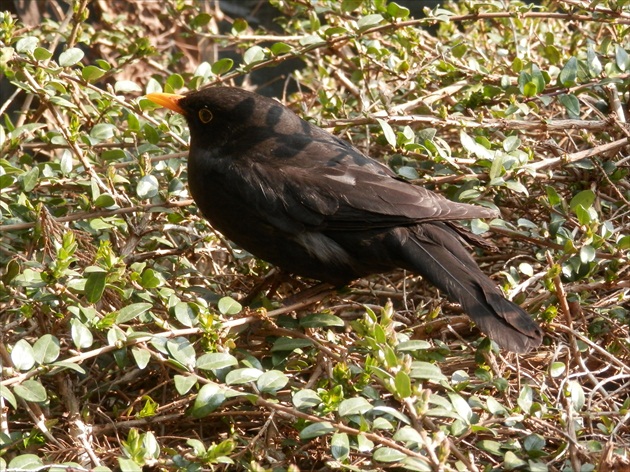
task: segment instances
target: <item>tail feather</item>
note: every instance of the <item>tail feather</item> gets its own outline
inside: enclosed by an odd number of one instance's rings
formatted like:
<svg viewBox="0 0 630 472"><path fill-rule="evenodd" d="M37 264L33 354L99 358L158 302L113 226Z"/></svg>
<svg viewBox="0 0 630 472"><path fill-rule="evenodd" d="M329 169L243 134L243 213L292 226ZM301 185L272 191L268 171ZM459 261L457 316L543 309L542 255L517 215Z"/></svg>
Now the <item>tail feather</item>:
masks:
<svg viewBox="0 0 630 472"><path fill-rule="evenodd" d="M404 267L422 276L438 288L446 293L450 299L461 304L464 310L484 333L496 342L501 348L520 353L524 353L540 345L542 337L540 328L527 312L517 305L506 299L496 285L482 272L463 246L456 232L444 224L425 224L410 230L410 234L402 246Z"/></svg>

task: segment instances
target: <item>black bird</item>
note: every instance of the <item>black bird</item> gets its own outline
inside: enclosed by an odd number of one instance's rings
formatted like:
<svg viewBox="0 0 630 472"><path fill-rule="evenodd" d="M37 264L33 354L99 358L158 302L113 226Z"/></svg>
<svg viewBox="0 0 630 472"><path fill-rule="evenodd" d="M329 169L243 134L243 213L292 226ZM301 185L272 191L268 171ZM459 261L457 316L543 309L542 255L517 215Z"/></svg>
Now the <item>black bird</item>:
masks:
<svg viewBox="0 0 630 472"><path fill-rule="evenodd" d="M540 345L541 329L524 310L504 297L500 290L479 268L461 242L482 245L480 239L457 225L457 220L497 216L495 212L483 207L453 202L424 188L404 181L387 167L366 156L350 144L303 120L277 101L241 89L229 87L212 87L182 95L155 93L146 95L148 99L183 115L188 122L191 138L188 165L189 187L194 200L213 227L250 253L289 272L341 286L357 278L402 268L420 275L460 304L481 330L503 348L522 354Z"/></svg>

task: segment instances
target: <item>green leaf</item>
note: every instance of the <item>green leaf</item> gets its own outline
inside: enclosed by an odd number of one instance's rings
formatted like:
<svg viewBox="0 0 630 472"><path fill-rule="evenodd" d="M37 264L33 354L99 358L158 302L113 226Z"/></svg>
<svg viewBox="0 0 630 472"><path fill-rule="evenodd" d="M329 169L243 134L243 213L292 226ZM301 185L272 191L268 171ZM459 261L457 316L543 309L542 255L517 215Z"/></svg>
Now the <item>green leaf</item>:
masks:
<svg viewBox="0 0 630 472"><path fill-rule="evenodd" d="M196 325L199 321L196 313L192 307L189 303L182 302L178 302L173 308L173 312L176 319L183 325L187 327L192 327Z"/></svg>
<svg viewBox="0 0 630 472"><path fill-rule="evenodd" d="M391 407L385 406L377 406L373 408L371 413L375 415L387 415L392 417L405 424L410 424L411 422L410 418L396 409Z"/></svg>
<svg viewBox="0 0 630 472"><path fill-rule="evenodd" d="M431 343L427 341L419 340L413 340L409 341L405 341L400 343L396 346L396 351L401 352L415 352L424 351L431 348Z"/></svg>
<svg viewBox="0 0 630 472"><path fill-rule="evenodd" d="M596 197L595 193L591 190L584 190L575 195L571 200L569 205L571 209L575 211L578 206L580 206L586 209L590 208L593 204Z"/></svg>
<svg viewBox="0 0 630 472"><path fill-rule="evenodd" d="M77 48L70 48L60 54L59 59L59 65L62 67L68 67L76 64L83 59L84 53L81 49Z"/></svg>
<svg viewBox="0 0 630 472"><path fill-rule="evenodd" d="M559 63L561 59L561 55L559 51L555 46L551 45L548 45L544 47L543 52L543 56L546 57L551 64L555 65Z"/></svg>
<svg viewBox="0 0 630 472"><path fill-rule="evenodd" d="M468 152L473 154L480 158L484 159L493 160L494 156L493 152L484 146L480 144L466 133L464 131L460 131L460 141L462 145Z"/></svg>
<svg viewBox="0 0 630 472"><path fill-rule="evenodd" d="M313 408L319 405L322 401L319 395L314 391L310 389L301 389L294 393L292 399L294 406L298 409L306 409Z"/></svg>
<svg viewBox="0 0 630 472"><path fill-rule="evenodd" d="M391 126L384 120L377 118L377 121L380 125L382 129L387 142L391 147L395 148L397 143L395 134Z"/></svg>
<svg viewBox="0 0 630 472"><path fill-rule="evenodd" d="M52 57L52 53L49 50L42 47L38 47L33 51L33 55L36 60L40 61L44 61L49 59Z"/></svg>
<svg viewBox="0 0 630 472"><path fill-rule="evenodd" d="M93 271L88 274L87 279L85 284L84 293L89 303L94 303L98 302L101 298L104 292L106 285L106 281L107 273L104 271Z"/></svg>
<svg viewBox="0 0 630 472"><path fill-rule="evenodd" d="M592 245L585 245L580 248L580 259L583 264L587 264L595 260L596 254L596 252Z"/></svg>
<svg viewBox="0 0 630 472"><path fill-rule="evenodd" d="M373 458L375 461L388 463L393 462L397 462L401 461L408 456L402 452L392 448L388 447L380 447L373 452Z"/></svg>
<svg viewBox="0 0 630 472"><path fill-rule="evenodd" d="M211 21L212 17L210 14L206 13L198 13L190 22L191 27L195 28L199 28L204 26L206 25Z"/></svg>
<svg viewBox="0 0 630 472"><path fill-rule="evenodd" d="M136 192L138 196L142 199L149 199L154 197L158 194L159 190L159 183L156 177L152 175L144 175L138 182L136 188Z"/></svg>
<svg viewBox="0 0 630 472"><path fill-rule="evenodd" d="M410 426L404 426L394 433L393 440L403 442L408 446L415 448L418 445L424 444L425 440L419 432L414 428Z"/></svg>
<svg viewBox="0 0 630 472"><path fill-rule="evenodd" d="M262 374L257 380L257 386L259 391L265 393L274 393L281 389L285 387L289 381L289 378L282 372L276 370L272 370Z"/></svg>
<svg viewBox="0 0 630 472"><path fill-rule="evenodd" d="M227 353L206 353L198 358L196 364L196 368L204 370L215 370L238 365L238 360L233 356Z"/></svg>
<svg viewBox="0 0 630 472"><path fill-rule="evenodd" d="M55 361L58 357L60 353L60 342L56 337L50 334L45 334L37 340L34 345L33 348L35 360L40 364L47 364Z"/></svg>
<svg viewBox="0 0 630 472"><path fill-rule="evenodd" d="M118 457L118 467L121 472L142 472L143 468L134 461L135 460Z"/></svg>
<svg viewBox="0 0 630 472"><path fill-rule="evenodd" d="M567 62L561 71L558 78L561 85L565 87L570 87L574 85L577 77L578 67L578 62L576 57L571 57Z"/></svg>
<svg viewBox="0 0 630 472"><path fill-rule="evenodd" d="M89 82L94 81L102 77L106 72L101 69L92 65L88 65L82 69L81 74L83 79Z"/></svg>
<svg viewBox="0 0 630 472"><path fill-rule="evenodd" d="M36 402L38 403L46 401L48 397L45 389L41 383L36 380L28 379L17 385L13 386L14 393L18 396L27 401Z"/></svg>
<svg viewBox="0 0 630 472"><path fill-rule="evenodd" d="M107 162L120 161L126 159L127 155L125 153L122 149L114 149L110 150L104 150L100 155L101 159Z"/></svg>
<svg viewBox="0 0 630 472"><path fill-rule="evenodd" d="M471 230L474 234L479 235L485 233L490 230L490 225L485 222L482 220L476 218L476 219L471 220Z"/></svg>
<svg viewBox="0 0 630 472"><path fill-rule="evenodd" d="M160 141L160 136L155 128L148 123L145 123L142 128L143 133L148 142L152 144L156 144Z"/></svg>
<svg viewBox="0 0 630 472"><path fill-rule="evenodd" d="M410 374L410 378L431 380L437 383L438 382L447 380L447 377L442 374L440 368L436 365L427 362L421 361L414 361L411 365L411 370Z"/></svg>
<svg viewBox="0 0 630 472"><path fill-rule="evenodd" d="M514 470L521 468L527 465L527 462L519 458L511 451L507 451L504 456L503 469L507 471Z"/></svg>
<svg viewBox="0 0 630 472"><path fill-rule="evenodd" d="M412 394L411 381L409 376L405 371L399 370L396 374L394 381L395 386L396 390L396 394L401 398L409 398Z"/></svg>
<svg viewBox="0 0 630 472"><path fill-rule="evenodd" d="M113 124L107 123L97 123L92 129L90 133L91 137L98 141L106 140L111 138L114 136L114 132L116 128Z"/></svg>
<svg viewBox="0 0 630 472"><path fill-rule="evenodd" d="M79 373L83 375L86 375L86 371L79 365L73 362L61 361L56 361L49 365L56 368L61 368L60 370L68 369Z"/></svg>
<svg viewBox="0 0 630 472"><path fill-rule="evenodd" d="M246 50L243 56L244 63L249 66L253 65L262 61L265 59L265 52L263 48L259 46L255 45Z"/></svg>
<svg viewBox="0 0 630 472"><path fill-rule="evenodd" d="M348 458L350 450L349 438L346 433L334 433L331 439L331 453L334 458L339 461L343 461Z"/></svg>
<svg viewBox="0 0 630 472"><path fill-rule="evenodd" d="M543 436L534 433L529 435L524 438L523 445L525 450L529 452L534 451L540 451L542 452L546 444L546 440Z"/></svg>
<svg viewBox="0 0 630 472"><path fill-rule="evenodd" d="M370 404L365 398L361 397L356 397L354 398L347 399L341 402L338 408L338 412L341 417L352 415L361 415L373 409L373 405Z"/></svg>
<svg viewBox="0 0 630 472"><path fill-rule="evenodd" d="M38 167L33 167L22 175L21 179L22 183L22 187L25 192L31 192L37 185L39 176L39 172L40 172Z"/></svg>
<svg viewBox="0 0 630 472"><path fill-rule="evenodd" d="M330 422L325 421L325 422L311 424L302 429L300 433L300 439L305 440L311 439L317 437L328 434L337 430Z"/></svg>
<svg viewBox="0 0 630 472"><path fill-rule="evenodd" d="M244 31L249 27L248 23L245 19L241 18L237 18L233 21L232 26L232 34L237 35Z"/></svg>
<svg viewBox="0 0 630 472"><path fill-rule="evenodd" d="M67 150L64 150L59 161L60 169L64 176L68 176L71 172L73 168L73 158L72 153Z"/></svg>
<svg viewBox="0 0 630 472"><path fill-rule="evenodd" d="M579 224L583 225L587 225L593 221L592 215L590 211L591 210L583 207L584 206L578 205L574 210L576 215L578 219Z"/></svg>
<svg viewBox="0 0 630 472"><path fill-rule="evenodd" d="M525 195L529 195L527 188L521 182L513 180L509 180L505 182L505 186L511 190L515 192L521 193Z"/></svg>
<svg viewBox="0 0 630 472"><path fill-rule="evenodd" d="M224 315L235 315L242 311L242 305L237 301L230 297L224 297L219 300L218 305L219 312Z"/></svg>
<svg viewBox="0 0 630 472"><path fill-rule="evenodd" d="M252 368L242 368L230 371L226 376L225 382L229 385L242 384L257 381L260 376L264 373L258 369Z"/></svg>
<svg viewBox="0 0 630 472"><path fill-rule="evenodd" d="M559 377L564 374L565 370L566 372L566 367L565 363L561 362L552 362L549 368L549 372L550 376L555 378Z"/></svg>
<svg viewBox="0 0 630 472"><path fill-rule="evenodd" d="M559 102L564 106L568 113L571 118L579 118L580 112L580 106L578 98L572 94L563 94L558 97Z"/></svg>
<svg viewBox="0 0 630 472"><path fill-rule="evenodd" d="M483 451L487 452L496 456L503 456L502 446L499 442L491 440L481 440L476 443L476 446Z"/></svg>
<svg viewBox="0 0 630 472"><path fill-rule="evenodd" d="M212 73L218 76L224 74L228 72L232 69L234 62L231 58L222 58L217 61L212 65L211 69Z"/></svg>
<svg viewBox="0 0 630 472"><path fill-rule="evenodd" d="M143 314L152 308L152 304L148 303L134 303L136 304L129 305L119 310L115 320L117 324L125 323Z"/></svg>
<svg viewBox="0 0 630 472"><path fill-rule="evenodd" d="M128 80L120 80L115 83L114 87L115 93L127 93L142 92L142 88L135 82Z"/></svg>
<svg viewBox="0 0 630 472"><path fill-rule="evenodd" d="M8 466L8 470L12 472L12 471L35 470L40 470L44 468L44 465L42 461L37 455L31 454L20 454L11 460Z"/></svg>
<svg viewBox="0 0 630 472"><path fill-rule="evenodd" d="M361 6L363 2L363 0L342 0L341 7L342 11L347 13L351 12L355 10Z"/></svg>
<svg viewBox="0 0 630 472"><path fill-rule="evenodd" d="M32 36L27 36L18 40L16 44L16 51L19 53L33 53L39 43L39 38Z"/></svg>
<svg viewBox="0 0 630 472"><path fill-rule="evenodd" d="M83 323L76 319L70 320L71 328L71 333L73 341L77 349L86 349L92 346L93 342L93 336L91 332Z"/></svg>
<svg viewBox="0 0 630 472"><path fill-rule="evenodd" d="M617 66L621 72L625 72L630 70L630 56L626 50L620 45L617 45L615 51L615 61Z"/></svg>
<svg viewBox="0 0 630 472"><path fill-rule="evenodd" d="M193 417L198 418L204 417L217 409L225 401L226 397L224 388L217 384L211 382L204 385L200 390L196 398L191 412Z"/></svg>
<svg viewBox="0 0 630 472"><path fill-rule="evenodd" d="M486 399L486 405L489 412L496 416L505 415L509 413L507 409L493 397L491 396Z"/></svg>
<svg viewBox="0 0 630 472"><path fill-rule="evenodd" d="M602 65L596 53L591 45L587 49L587 66L591 77L598 77L602 73L603 69Z"/></svg>
<svg viewBox="0 0 630 472"><path fill-rule="evenodd" d="M534 274L534 270L531 264L527 263L520 263L518 267L520 272L528 276L528 277L532 277Z"/></svg>
<svg viewBox="0 0 630 472"><path fill-rule="evenodd" d="M116 203L114 199L111 195L107 194L102 194L97 197L94 201L94 205L98 208L106 208L114 206Z"/></svg>
<svg viewBox="0 0 630 472"><path fill-rule="evenodd" d="M416 169L410 166L402 166L397 169L398 176L399 175L404 178L410 180L414 180L419 178L419 175Z"/></svg>
<svg viewBox="0 0 630 472"><path fill-rule="evenodd" d="M363 16L358 20L357 24L359 28L359 31L363 31L377 25L383 21L383 16L380 14L369 14L364 16Z"/></svg>
<svg viewBox="0 0 630 472"><path fill-rule="evenodd" d="M460 43L456 45L451 49L451 51L452 55L457 58L460 59L465 56L466 53L468 52L469 48L465 43Z"/></svg>
<svg viewBox="0 0 630 472"><path fill-rule="evenodd" d="M172 93L182 88L185 84L183 77L179 74L175 73L170 75L167 79L165 83L165 92Z"/></svg>
<svg viewBox="0 0 630 472"><path fill-rule="evenodd" d="M11 391L7 386L0 385L0 397L1 397L8 401L11 406L15 409L19 408L18 407L17 401L15 397Z"/></svg>
<svg viewBox="0 0 630 472"><path fill-rule="evenodd" d="M522 59L517 56L513 59L511 67L513 72L518 75L523 69L524 65Z"/></svg>
<svg viewBox="0 0 630 472"><path fill-rule="evenodd" d="M298 338L298 339L282 337L277 339L272 347L271 352L286 351L292 351L296 349L301 349L307 347L311 347L313 344L311 340Z"/></svg>
<svg viewBox="0 0 630 472"><path fill-rule="evenodd" d="M193 386L197 384L197 377L190 375L174 375L174 383L177 391L179 395L186 395L190 390Z"/></svg>
<svg viewBox="0 0 630 472"><path fill-rule="evenodd" d="M132 347L131 351L137 366L140 370L144 369L148 364L151 358L151 353L147 350L136 347Z"/></svg>
<svg viewBox="0 0 630 472"><path fill-rule="evenodd" d="M533 82L528 82L524 84L523 89L523 95L526 97L533 97L537 95L538 93L538 89L535 83Z"/></svg>
<svg viewBox="0 0 630 472"><path fill-rule="evenodd" d="M585 396L584 391L582 387L579 382L575 381L569 381L566 385L565 390L565 394L569 399L571 404L576 412L579 412L583 409L585 401Z"/></svg>
<svg viewBox="0 0 630 472"><path fill-rule="evenodd" d="M292 47L289 45L283 42L275 42L270 48L271 53L275 56L283 55L292 51Z"/></svg>
<svg viewBox="0 0 630 472"><path fill-rule="evenodd" d="M152 269L146 269L142 274L141 278L140 283L143 288L149 289L156 288L162 286L165 282L160 272L158 272Z"/></svg>
<svg viewBox="0 0 630 472"><path fill-rule="evenodd" d="M305 316L299 320L299 325L304 328L336 327L342 327L346 325L343 320L337 316L328 314L318 313L313 313Z"/></svg>
<svg viewBox="0 0 630 472"><path fill-rule="evenodd" d="M535 84L536 88L536 93L538 94L543 92L546 84L544 76L539 68L536 64L531 64L531 81Z"/></svg>
<svg viewBox="0 0 630 472"><path fill-rule="evenodd" d="M551 186L546 186L545 188L547 196L548 199L551 206L555 206L561 204L562 200L556 190Z"/></svg>
<svg viewBox="0 0 630 472"><path fill-rule="evenodd" d="M511 152L516 150L520 147L521 143L521 140L517 137L519 136L508 136L503 142L503 149L507 152Z"/></svg>
<svg viewBox="0 0 630 472"><path fill-rule="evenodd" d="M458 394L454 393L448 393L449 398L454 409L457 413L459 417L469 425L473 415L472 409L466 400Z"/></svg>
<svg viewBox="0 0 630 472"><path fill-rule="evenodd" d="M407 18L410 14L410 10L407 8L400 5L392 1L387 6L387 12L391 17L401 19Z"/></svg>
<svg viewBox="0 0 630 472"><path fill-rule="evenodd" d="M26 371L32 368L35 364L35 357L33 348L25 339L19 339L15 344L11 353L11 359L15 368L22 371Z"/></svg>
<svg viewBox="0 0 630 472"><path fill-rule="evenodd" d="M517 402L519 406L524 413L530 413L533 403L533 391L530 386L524 385L519 395Z"/></svg>
<svg viewBox="0 0 630 472"><path fill-rule="evenodd" d="M175 337L167 341L166 346L172 357L178 362L191 370L196 364L196 353L193 345L187 338L181 337Z"/></svg>

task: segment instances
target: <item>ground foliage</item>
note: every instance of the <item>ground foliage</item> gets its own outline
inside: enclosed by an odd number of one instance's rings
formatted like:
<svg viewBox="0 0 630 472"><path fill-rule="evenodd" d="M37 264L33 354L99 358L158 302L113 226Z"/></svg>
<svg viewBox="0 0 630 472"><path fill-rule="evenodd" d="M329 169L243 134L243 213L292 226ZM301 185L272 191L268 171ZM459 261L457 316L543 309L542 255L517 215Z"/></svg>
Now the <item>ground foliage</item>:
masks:
<svg viewBox="0 0 630 472"><path fill-rule="evenodd" d="M236 17L212 2L177 0L158 2L55 1L39 2L39 17L0 13L0 70L3 76L0 131L0 362L0 469L33 469L57 463L72 470L281 470L627 470L630 441L629 289L630 207L629 161L630 7L629 1L558 1L537 5L497 1L452 3L413 18L404 6L382 0L273 0L274 29L254 23L257 8ZM410 274L394 273L358 281L340 292L302 292L313 282L286 277L257 297L256 288L272 268L224 241L199 215L187 194L185 158L188 134L183 118L156 108L142 96L153 91L179 92L221 82L262 90L251 78L266 70L284 102L303 117L330 130L387 163L400 174L455 199L500 207L502 219L471 222L472 231L486 234L501 250L476 254L484 270L541 323L546 335L542 348L523 357L500 351L474 329L460 310ZM297 70L279 69L298 57Z"/></svg>

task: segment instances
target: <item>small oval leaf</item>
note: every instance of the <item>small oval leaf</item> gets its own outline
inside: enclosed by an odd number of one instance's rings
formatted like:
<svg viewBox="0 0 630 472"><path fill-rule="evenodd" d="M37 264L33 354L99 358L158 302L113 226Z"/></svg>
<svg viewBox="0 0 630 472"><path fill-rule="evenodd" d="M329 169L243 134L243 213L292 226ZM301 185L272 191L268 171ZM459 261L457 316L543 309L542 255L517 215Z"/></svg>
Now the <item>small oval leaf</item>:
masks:
<svg viewBox="0 0 630 472"><path fill-rule="evenodd" d="M66 67L71 66L77 63L83 59L85 53L81 49L77 48L71 48L60 54L59 59L59 66Z"/></svg>

